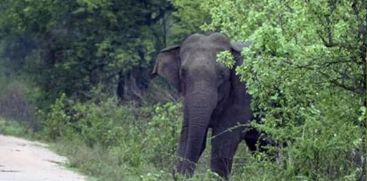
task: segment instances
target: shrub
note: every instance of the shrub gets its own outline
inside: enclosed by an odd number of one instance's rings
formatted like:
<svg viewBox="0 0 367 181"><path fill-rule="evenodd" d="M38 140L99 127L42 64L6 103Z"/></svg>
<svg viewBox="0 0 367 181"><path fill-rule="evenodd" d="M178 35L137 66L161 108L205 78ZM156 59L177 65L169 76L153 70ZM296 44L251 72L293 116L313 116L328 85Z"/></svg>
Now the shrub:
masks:
<svg viewBox="0 0 367 181"><path fill-rule="evenodd" d="M55 103L50 106L50 110L47 114L44 122L43 123L43 131L47 139L48 138L54 140L60 137L64 137L69 139L73 137L74 135L74 131L72 128L71 115L67 114L67 109L69 109L66 103L66 98L65 94L61 94L59 98L55 100Z"/></svg>
<svg viewBox="0 0 367 181"><path fill-rule="evenodd" d="M3 134L19 136L26 136L24 135L30 136L30 135L32 132L23 125L18 122L12 121L8 121L2 118L0 118L0 133Z"/></svg>
<svg viewBox="0 0 367 181"><path fill-rule="evenodd" d="M182 119L181 111L183 106L179 103L173 102L167 102L169 103L161 104L155 106L154 115L151 120L148 124L146 134L144 141L148 143L149 152L146 154L150 156L150 161L155 164L159 168L166 168L172 166L172 162L174 158L177 142L181 127Z"/></svg>
<svg viewBox="0 0 367 181"><path fill-rule="evenodd" d="M71 156L72 165L80 168L88 173L98 177L104 177L104 180L115 180L112 178L124 178L124 180L134 180L138 179L149 180L159 175L166 178L170 176L177 140L179 134L181 122L181 104L172 102L150 106L136 107L129 105L118 105L117 99L109 99L98 102L79 102L75 103L67 99L63 93L51 107L50 111L46 115L46 120L44 123L44 132L47 137L55 140L59 140L65 147L61 148L67 154ZM149 172L152 175L145 175Z"/></svg>
<svg viewBox="0 0 367 181"><path fill-rule="evenodd" d="M25 122L31 126L35 128L37 127L35 120L34 113L36 108L32 104L32 95L30 95L31 90L25 82L15 81L8 83L4 81L2 86L0 84L0 116L9 120L13 120Z"/></svg>
<svg viewBox="0 0 367 181"><path fill-rule="evenodd" d="M125 128L134 120L134 116L131 110L128 106L118 106L118 103L116 99L108 99L97 104L88 102L89 103L78 103L73 107L75 112L74 118L77 122L76 126L80 136L88 145L92 145L96 143L99 143L106 146L116 145L123 141L122 139L129 131L130 130Z"/></svg>
<svg viewBox="0 0 367 181"><path fill-rule="evenodd" d="M366 17L366 13L361 13L350 1L344 0L330 2L314 0L308 1L251 1L243 0L235 1L205 0L202 4L203 8L210 12L212 19L211 23L203 27L209 30L219 29L229 35L232 39L247 40L252 41L251 46L243 51L244 63L236 68L236 72L246 84L248 92L252 97L252 106L263 119L263 125L255 124L253 125L267 133L280 145L274 149L278 149L280 158L276 164L262 159L252 159L253 164L244 165L244 174L249 175L246 180L358 180L362 174L362 164L350 158L358 152L365 152L366 134L365 136L366 124L361 121L360 110L366 108L365 45L365 38L361 36L354 36L363 20L355 17ZM361 160L366 160L366 155L360 155ZM223 53L219 58L224 58L226 63L226 58Z"/></svg>

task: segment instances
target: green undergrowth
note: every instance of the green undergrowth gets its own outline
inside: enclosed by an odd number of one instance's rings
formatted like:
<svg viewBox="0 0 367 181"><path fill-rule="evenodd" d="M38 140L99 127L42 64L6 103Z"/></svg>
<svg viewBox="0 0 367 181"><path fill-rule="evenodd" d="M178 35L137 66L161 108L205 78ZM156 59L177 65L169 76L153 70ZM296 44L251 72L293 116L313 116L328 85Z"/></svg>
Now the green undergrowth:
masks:
<svg viewBox="0 0 367 181"><path fill-rule="evenodd" d="M20 122L16 121L7 120L3 118L0 118L0 134L16 136L31 138L33 133L32 130L25 125Z"/></svg>
<svg viewBox="0 0 367 181"><path fill-rule="evenodd" d="M113 98L109 98L80 102L73 100L62 94L46 111L38 111L38 122L40 129L35 130L31 125L24 121L14 121L8 118L0 118L0 133L22 137L29 139L36 139L51 144L50 148L69 159L68 167L79 171L88 176L90 180L113 181L143 181L178 180L201 181L222 180L215 173L210 172L210 134L208 137L206 149L198 163L194 177L188 179L176 174L174 170L175 151L182 121L182 106L180 102L170 102L154 104L143 104L139 106L127 103L122 104ZM294 138L276 146L277 154L276 160L262 153L251 154L244 143L240 144L234 160L232 175L230 179L234 181L241 180L259 181L264 180L288 180L292 181L305 180L358 180L362 170L361 166L363 153L358 149L362 143L360 131L356 125L342 121L334 121L333 117L342 111L343 107L335 105L332 113L323 115L322 124L310 118L305 119L305 123L295 127L281 128L275 128L266 124L261 125L253 124L271 134L275 140L278 136L283 137L292 134ZM320 104L330 104L335 102L335 96L324 100ZM365 109L362 110L363 117L353 119L360 120L365 119ZM339 97L338 101L345 101Z"/></svg>
<svg viewBox="0 0 367 181"><path fill-rule="evenodd" d="M82 103L69 100L63 94L51 107L50 111L44 117L42 135L50 141L55 142L54 148L61 154L67 156L70 160L69 166L78 169L97 180L136 180L147 181L170 180L222 180L216 174L209 171L210 135L207 144L207 148L200 160L193 178L188 179L178 175L173 171L175 156L175 151L182 121L182 105L178 102L171 102L149 105L136 106L127 104L119 105L117 100L111 98L103 101ZM294 135L295 138L276 146L277 154L276 159L262 153L250 154L244 143L240 144L233 167L233 173L230 180L249 180L253 181L268 180L357 180L361 172L361 152L357 149L360 144L360 132L356 132L357 126L347 125L342 122L324 121L323 125L308 118L306 124L287 130L276 129L266 125L254 125L269 132L275 136L282 136L284 132ZM316 135L314 131L319 129L324 129ZM341 108L335 107L336 112ZM342 130L347 134L340 134Z"/></svg>
<svg viewBox="0 0 367 181"><path fill-rule="evenodd" d="M153 105L145 105L138 107L131 105L118 105L116 99L109 99L101 102L75 103L71 104L65 96L61 96L51 107L50 111L46 116L44 125L43 135L55 144L51 145L57 152L68 157L70 167L75 168L97 180L109 180L113 181L117 180L132 181L139 180L143 181L178 180L190 180L195 181L200 180L222 180L216 174L211 172L209 168L210 140L208 140L206 149L203 154L198 164L195 176L189 179L175 173L173 169L174 167L175 153L182 120L182 105L178 102L170 102ZM249 154L243 143L240 148L237 154L236 159L233 180L240 180L242 170L240 169L242 165L249 164L250 157L256 158Z"/></svg>

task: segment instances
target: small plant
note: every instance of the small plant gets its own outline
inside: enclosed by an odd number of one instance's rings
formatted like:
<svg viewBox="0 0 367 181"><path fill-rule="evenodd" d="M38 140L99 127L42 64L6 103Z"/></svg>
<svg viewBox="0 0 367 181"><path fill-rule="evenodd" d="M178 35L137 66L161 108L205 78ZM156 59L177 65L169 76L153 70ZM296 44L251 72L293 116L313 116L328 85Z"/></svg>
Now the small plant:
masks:
<svg viewBox="0 0 367 181"><path fill-rule="evenodd" d="M43 126L46 137L54 140L59 137L68 137L72 136L73 133L70 126L71 122L71 116L67 114L66 109L67 109L65 101L66 101L66 97L65 94L61 94L61 96L57 99L53 105L51 105L51 109L47 115Z"/></svg>
<svg viewBox="0 0 367 181"><path fill-rule="evenodd" d="M181 122L182 116L181 117L182 104L173 102L169 102L161 105L157 105L154 111L154 115L152 119L148 124L147 131L147 135L145 140L148 144L150 149L149 153L151 161L159 167L163 168L167 168L167 165L172 165L172 162L175 155L176 146L178 138L180 131L182 120Z"/></svg>
<svg viewBox="0 0 367 181"><path fill-rule="evenodd" d="M224 64L225 66L231 69L234 67L235 63L234 58L231 52L229 51L223 51L217 54L217 62Z"/></svg>
<svg viewBox="0 0 367 181"><path fill-rule="evenodd" d="M30 86L26 82L17 80L12 80L8 82L0 80L0 116L8 120L19 121L24 123L34 129L35 129L39 126L37 122L34 115L36 108L33 101L38 96L38 92L35 88Z"/></svg>
<svg viewBox="0 0 367 181"><path fill-rule="evenodd" d="M6 120L2 118L0 118L0 133L3 134L11 135L20 136L28 135L30 132L24 125L18 122L14 121Z"/></svg>
<svg viewBox="0 0 367 181"><path fill-rule="evenodd" d="M84 103L77 103L73 108L75 112L74 117L76 121L76 130L78 131L78 135L89 145L93 146L91 145L98 143L107 146L117 145L121 140L126 131L122 124L126 124L134 119L130 110L126 107L117 105L117 100L113 99L108 99L97 104L92 102Z"/></svg>
<svg viewBox="0 0 367 181"><path fill-rule="evenodd" d="M149 172L144 175L141 175L140 178L141 181L160 181L166 178L167 177L167 173L165 173L162 169L161 171L153 173L151 173Z"/></svg>

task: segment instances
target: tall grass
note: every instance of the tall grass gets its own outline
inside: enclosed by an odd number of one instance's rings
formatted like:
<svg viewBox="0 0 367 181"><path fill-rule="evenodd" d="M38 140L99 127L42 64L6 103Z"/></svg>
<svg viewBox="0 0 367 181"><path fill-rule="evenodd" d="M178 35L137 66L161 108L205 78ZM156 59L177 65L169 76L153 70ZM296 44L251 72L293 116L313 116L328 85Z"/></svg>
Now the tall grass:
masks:
<svg viewBox="0 0 367 181"><path fill-rule="evenodd" d="M43 124L43 135L52 141L56 141L55 148L61 153L70 158L70 166L81 169L85 173L92 176L98 180L140 180L144 181L167 180L221 180L216 174L209 171L210 140L207 144L207 148L198 164L195 177L188 179L174 173L175 150L180 131L182 119L182 105L178 102L168 102L164 104L147 105L138 107L131 105L118 105L118 100L112 99L96 102L74 103L63 95L51 106L51 110L47 115ZM361 164L355 161L357 155L352 148L354 143L348 144L344 140L355 140L355 136L347 138L335 136L332 130L339 130L350 131L340 126L331 129L335 124L330 123L324 132L313 136L323 139L316 142L312 142L299 138L287 143L287 147L277 147L279 156L276 161L262 153L250 154L245 144L241 144L234 161L234 168L231 180L310 180L310 175L317 180L355 180L359 177L361 170ZM319 130L324 127L318 124L307 126L316 126ZM322 137L332 135L332 140Z"/></svg>

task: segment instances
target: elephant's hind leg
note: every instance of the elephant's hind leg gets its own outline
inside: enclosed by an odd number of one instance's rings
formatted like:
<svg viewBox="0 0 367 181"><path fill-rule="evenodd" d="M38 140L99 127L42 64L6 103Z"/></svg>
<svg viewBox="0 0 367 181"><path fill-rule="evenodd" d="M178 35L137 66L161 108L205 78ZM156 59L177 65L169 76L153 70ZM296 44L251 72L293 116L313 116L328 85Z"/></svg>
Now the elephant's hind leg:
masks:
<svg viewBox="0 0 367 181"><path fill-rule="evenodd" d="M245 133L245 137L244 138L248 147L251 152L259 151L261 152L265 152L267 151L266 146L270 145L271 144L267 137L266 136L261 134L260 132L253 128L254 129L249 130Z"/></svg>

